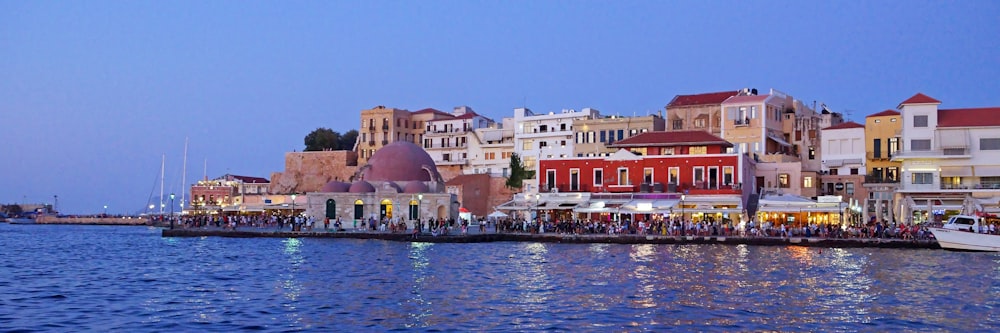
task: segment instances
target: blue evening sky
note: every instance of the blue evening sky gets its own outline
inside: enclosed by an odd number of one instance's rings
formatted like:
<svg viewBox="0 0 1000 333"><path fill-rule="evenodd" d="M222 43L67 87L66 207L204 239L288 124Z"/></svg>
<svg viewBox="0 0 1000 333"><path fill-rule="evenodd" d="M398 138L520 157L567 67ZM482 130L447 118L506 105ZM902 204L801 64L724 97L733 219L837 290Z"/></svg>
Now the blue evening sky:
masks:
<svg viewBox="0 0 1000 333"><path fill-rule="evenodd" d="M165 192L180 193L184 142L189 137L187 183L206 176L213 178L226 173L265 177L284 168L284 153L304 149L303 136L320 126L343 132L358 127L360 110L380 105L414 110L431 107L447 111L462 104L498 120L524 104L536 112L593 106L605 114L642 115L662 110L674 95L752 88L781 90L807 102L818 101L861 122L865 115L891 108L918 91L944 101L943 107L998 106L1000 65L1000 1L292 1L0 1L0 203L50 203L58 194L60 210L67 213L99 213L107 204L109 213L136 212L158 195L161 156L166 153Z"/></svg>

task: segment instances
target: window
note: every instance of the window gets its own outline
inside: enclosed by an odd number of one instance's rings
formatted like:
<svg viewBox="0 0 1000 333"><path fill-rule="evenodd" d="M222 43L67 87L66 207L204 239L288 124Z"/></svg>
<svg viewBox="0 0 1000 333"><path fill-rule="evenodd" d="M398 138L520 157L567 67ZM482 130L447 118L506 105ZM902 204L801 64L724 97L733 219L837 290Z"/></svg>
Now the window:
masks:
<svg viewBox="0 0 1000 333"><path fill-rule="evenodd" d="M668 168L668 172L669 176L668 181L669 184L678 185L679 183L679 167L670 167L672 168Z"/></svg>
<svg viewBox="0 0 1000 333"><path fill-rule="evenodd" d="M890 157L894 154L900 149L899 144L899 138L895 137L888 139L888 147L889 151L888 152Z"/></svg>
<svg viewBox="0 0 1000 333"><path fill-rule="evenodd" d="M783 173L778 175L778 186L781 188L788 188L790 187L789 180L789 174Z"/></svg>
<svg viewBox="0 0 1000 333"><path fill-rule="evenodd" d="M544 148L548 146L548 143L546 141L542 141L540 142L539 143L539 148Z"/></svg>
<svg viewBox="0 0 1000 333"><path fill-rule="evenodd" d="M528 140L525 140L523 143L522 150L531 150L532 148L532 141Z"/></svg>
<svg viewBox="0 0 1000 333"><path fill-rule="evenodd" d="M672 129L676 130L680 130L683 129L683 120L679 119L677 119L672 121Z"/></svg>
<svg viewBox="0 0 1000 333"><path fill-rule="evenodd" d="M561 140L561 147L565 147L566 145L566 140Z"/></svg>
<svg viewBox="0 0 1000 333"><path fill-rule="evenodd" d="M890 118L890 122L895 122L898 120L895 118Z"/></svg>
<svg viewBox="0 0 1000 333"><path fill-rule="evenodd" d="M705 118L698 118L694 120L694 127L697 128L703 128L707 127L707 123Z"/></svg>
<svg viewBox="0 0 1000 333"><path fill-rule="evenodd" d="M850 168L850 174L853 175L858 175L859 173L859 169L857 168Z"/></svg>
<svg viewBox="0 0 1000 333"><path fill-rule="evenodd" d="M809 147L808 154L808 159L810 160L814 160L815 158L815 147Z"/></svg>
<svg viewBox="0 0 1000 333"><path fill-rule="evenodd" d="M605 143L606 141L606 132L604 131L600 131L600 141L601 143Z"/></svg>
<svg viewBox="0 0 1000 333"><path fill-rule="evenodd" d="M1000 138L980 138L980 150L1000 150Z"/></svg>
<svg viewBox="0 0 1000 333"><path fill-rule="evenodd" d="M916 173L912 173L912 184L932 184L932 178L933 174L931 173L925 173L919 172L921 173L914 172Z"/></svg>
<svg viewBox="0 0 1000 333"><path fill-rule="evenodd" d="M624 139L624 130L621 130L621 129L617 131L617 140L620 141Z"/></svg>
<svg viewBox="0 0 1000 333"><path fill-rule="evenodd" d="M570 169L570 191L579 191L580 184L579 177L579 169Z"/></svg>
<svg viewBox="0 0 1000 333"><path fill-rule="evenodd" d="M845 182L845 186L846 194L849 195L854 195L854 191L855 187L853 182Z"/></svg>
<svg viewBox="0 0 1000 333"><path fill-rule="evenodd" d="M881 157L881 150L882 152L881 145L881 139L877 138L873 139L873 158L878 159L882 158Z"/></svg>
<svg viewBox="0 0 1000 333"><path fill-rule="evenodd" d="M628 179L628 169L626 168L619 168L618 171L618 185L630 185L630 183Z"/></svg>
<svg viewBox="0 0 1000 333"><path fill-rule="evenodd" d="M551 191L552 189L556 187L556 171L552 169L547 169L546 172L546 184L547 190Z"/></svg>
<svg viewBox="0 0 1000 333"><path fill-rule="evenodd" d="M875 118L874 123L880 123L881 122L880 119L876 119Z"/></svg>
<svg viewBox="0 0 1000 333"><path fill-rule="evenodd" d="M813 177L809 176L807 176L803 178L803 188L812 188L813 186Z"/></svg>
<svg viewBox="0 0 1000 333"><path fill-rule="evenodd" d="M732 166L723 166L723 184L726 185L733 185L734 177L733 179L734 167Z"/></svg>
<svg viewBox="0 0 1000 333"><path fill-rule="evenodd" d="M707 154L707 147L705 146L691 146L693 147L689 147L689 154L693 155L700 154Z"/></svg>
<svg viewBox="0 0 1000 333"><path fill-rule="evenodd" d="M931 140L929 139L912 139L911 142L911 150L916 151L929 151L931 148Z"/></svg>
<svg viewBox="0 0 1000 333"><path fill-rule="evenodd" d="M674 155L675 153L674 147L663 147L665 148L661 148L660 155Z"/></svg>
<svg viewBox="0 0 1000 333"><path fill-rule="evenodd" d="M653 168L644 168L644 174L643 183L648 184L652 184L654 179L653 174Z"/></svg>
<svg viewBox="0 0 1000 333"><path fill-rule="evenodd" d="M913 127L928 127L928 116L926 115L916 115L912 118L914 123Z"/></svg>
<svg viewBox="0 0 1000 333"><path fill-rule="evenodd" d="M701 186L704 181L704 167L694 167L693 170L693 180L696 187L697 185L699 189Z"/></svg>
<svg viewBox="0 0 1000 333"><path fill-rule="evenodd" d="M830 175L838 175L838 170L840 169L834 168L832 169L830 169L829 172Z"/></svg>
<svg viewBox="0 0 1000 333"><path fill-rule="evenodd" d="M566 131L567 127L566 129L566 124L560 124L560 130L562 131Z"/></svg>
<svg viewBox="0 0 1000 333"><path fill-rule="evenodd" d="M594 169L593 172L593 180L594 186L603 186L603 169Z"/></svg>

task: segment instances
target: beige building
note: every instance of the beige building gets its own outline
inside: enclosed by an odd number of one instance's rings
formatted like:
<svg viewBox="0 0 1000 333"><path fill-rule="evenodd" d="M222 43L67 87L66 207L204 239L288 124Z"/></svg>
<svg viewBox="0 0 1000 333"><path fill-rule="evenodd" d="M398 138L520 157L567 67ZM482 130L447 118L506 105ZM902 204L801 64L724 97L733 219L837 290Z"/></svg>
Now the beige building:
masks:
<svg viewBox="0 0 1000 333"><path fill-rule="evenodd" d="M418 144L422 142L428 121L454 117L447 113L430 108L412 112L404 109L389 108L384 106L378 106L371 109L361 111L361 125L356 145L354 150L358 153L358 163L364 165L378 149L394 142L400 141Z"/></svg>
<svg viewBox="0 0 1000 333"><path fill-rule="evenodd" d="M664 130L665 123L663 118L657 115L650 115L638 117L624 117L612 115L613 116L599 116L573 120L573 127L575 131L575 143L572 156L581 157L610 156L617 150L608 147L619 140L626 139L645 132L658 132Z"/></svg>
<svg viewBox="0 0 1000 333"><path fill-rule="evenodd" d="M667 112L665 130L672 131L703 130L717 136L721 136L722 126L722 109L721 104L730 97L738 95L742 93L746 95L752 94L756 95L755 89L744 89L744 92L738 91L728 91L687 95L676 95L666 107Z"/></svg>
<svg viewBox="0 0 1000 333"><path fill-rule="evenodd" d="M895 192L899 189L900 181L901 161L892 161L892 157L900 151L901 145L900 140L902 128L901 114L897 111L891 109L867 116L865 124L865 142L867 171L864 187L871 193L866 203L867 207L866 212L869 216L875 216L877 221L891 221L895 219L894 208L898 206L894 197Z"/></svg>

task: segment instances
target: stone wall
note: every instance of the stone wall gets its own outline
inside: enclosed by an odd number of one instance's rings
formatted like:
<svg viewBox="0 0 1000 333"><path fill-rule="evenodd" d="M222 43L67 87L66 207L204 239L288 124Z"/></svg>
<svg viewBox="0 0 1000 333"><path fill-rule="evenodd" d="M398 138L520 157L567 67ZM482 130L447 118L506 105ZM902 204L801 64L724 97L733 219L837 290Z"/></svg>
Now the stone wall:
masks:
<svg viewBox="0 0 1000 333"><path fill-rule="evenodd" d="M285 154L285 171L272 173L271 178L270 193L276 194L289 193L304 193L318 191L327 183L334 180L350 182L352 177L357 170L357 153L352 151L317 151L313 152L294 152Z"/></svg>
<svg viewBox="0 0 1000 333"><path fill-rule="evenodd" d="M485 174L460 175L446 182L446 186L459 188L457 195L460 203L474 215L480 217L485 216L493 212L495 207L511 200L516 192L510 190L505 187L506 179L501 177L491 177Z"/></svg>

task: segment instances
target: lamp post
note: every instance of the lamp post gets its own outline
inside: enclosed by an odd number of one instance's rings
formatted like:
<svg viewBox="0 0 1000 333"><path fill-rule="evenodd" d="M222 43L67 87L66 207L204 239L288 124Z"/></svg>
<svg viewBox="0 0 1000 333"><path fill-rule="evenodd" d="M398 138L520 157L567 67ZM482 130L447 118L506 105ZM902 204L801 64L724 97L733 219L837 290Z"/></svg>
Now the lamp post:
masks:
<svg viewBox="0 0 1000 333"><path fill-rule="evenodd" d="M292 212L292 217L293 231L297 225L297 221L295 209L295 205L296 193L292 193L291 195L292 205L292 209L291 214Z"/></svg>
<svg viewBox="0 0 1000 333"><path fill-rule="evenodd" d="M175 195L174 193L171 193L169 197L170 197L170 218L169 216L170 222L170 229L174 229L174 214L173 212L174 206L173 206Z"/></svg>
<svg viewBox="0 0 1000 333"><path fill-rule="evenodd" d="M682 211L681 220L680 235L684 237L685 229L685 205L684 200L685 202L686 195L682 194L681 197L681 207Z"/></svg>
<svg viewBox="0 0 1000 333"><path fill-rule="evenodd" d="M422 224L421 220L420 211L422 207L422 204L423 194L421 193L417 195L418 201L417 211L416 215L417 219L417 223L420 227L415 226L415 228L420 229L422 229Z"/></svg>
<svg viewBox="0 0 1000 333"><path fill-rule="evenodd" d="M535 203L536 219L536 223L541 224L541 221L540 212L538 208L540 200L540 194L536 193L535 197L536 201Z"/></svg>

